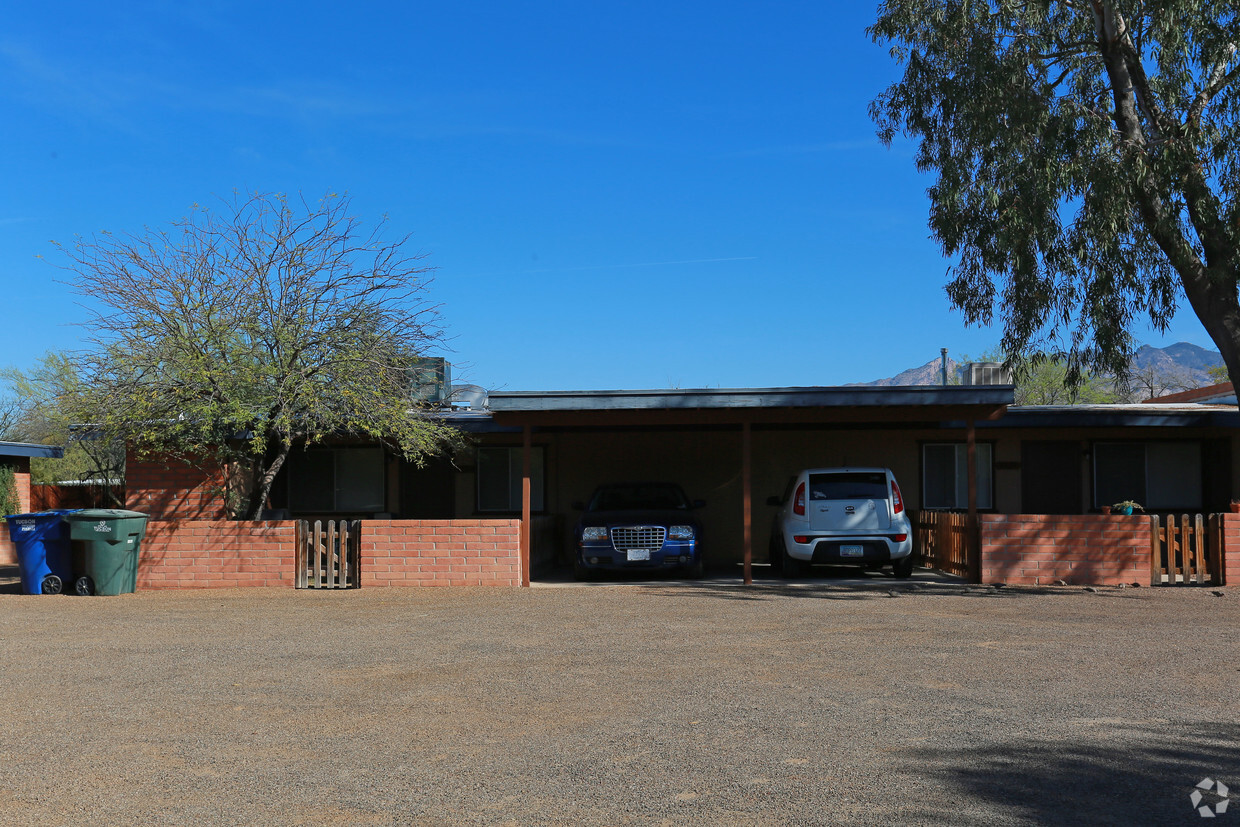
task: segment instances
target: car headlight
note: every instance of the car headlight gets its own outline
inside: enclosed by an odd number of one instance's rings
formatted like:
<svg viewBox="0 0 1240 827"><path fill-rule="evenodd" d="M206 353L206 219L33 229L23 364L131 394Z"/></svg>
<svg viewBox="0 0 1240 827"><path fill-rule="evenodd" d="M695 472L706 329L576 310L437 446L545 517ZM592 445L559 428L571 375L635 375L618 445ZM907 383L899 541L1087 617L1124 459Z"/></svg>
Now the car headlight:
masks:
<svg viewBox="0 0 1240 827"><path fill-rule="evenodd" d="M583 541L593 541L606 540L608 536L608 529L605 527L584 527L582 535Z"/></svg>
<svg viewBox="0 0 1240 827"><path fill-rule="evenodd" d="M684 525L675 525L668 528L668 537L671 539L682 540L693 539L694 535L694 530L692 526Z"/></svg>

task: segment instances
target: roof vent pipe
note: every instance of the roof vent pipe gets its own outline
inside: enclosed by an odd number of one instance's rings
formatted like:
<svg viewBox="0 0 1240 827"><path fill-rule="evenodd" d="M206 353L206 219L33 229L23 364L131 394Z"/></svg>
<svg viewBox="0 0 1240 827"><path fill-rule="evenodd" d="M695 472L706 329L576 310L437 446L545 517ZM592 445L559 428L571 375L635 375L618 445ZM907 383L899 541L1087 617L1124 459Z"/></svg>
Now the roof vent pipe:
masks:
<svg viewBox="0 0 1240 827"><path fill-rule="evenodd" d="M941 376L941 385L945 386L948 385L948 379L947 360L948 348L941 348L941 366L940 370Z"/></svg>

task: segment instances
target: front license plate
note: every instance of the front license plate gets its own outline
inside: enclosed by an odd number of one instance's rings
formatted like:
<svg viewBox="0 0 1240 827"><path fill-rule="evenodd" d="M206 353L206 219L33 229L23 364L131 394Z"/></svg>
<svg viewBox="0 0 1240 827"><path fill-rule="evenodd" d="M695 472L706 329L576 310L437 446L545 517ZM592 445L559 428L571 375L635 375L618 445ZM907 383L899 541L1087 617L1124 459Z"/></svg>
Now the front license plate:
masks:
<svg viewBox="0 0 1240 827"><path fill-rule="evenodd" d="M650 551L647 549L627 549L627 562L641 562L650 560Z"/></svg>
<svg viewBox="0 0 1240 827"><path fill-rule="evenodd" d="M864 555L864 548L860 545L842 545L840 548L840 553L842 557L860 557Z"/></svg>

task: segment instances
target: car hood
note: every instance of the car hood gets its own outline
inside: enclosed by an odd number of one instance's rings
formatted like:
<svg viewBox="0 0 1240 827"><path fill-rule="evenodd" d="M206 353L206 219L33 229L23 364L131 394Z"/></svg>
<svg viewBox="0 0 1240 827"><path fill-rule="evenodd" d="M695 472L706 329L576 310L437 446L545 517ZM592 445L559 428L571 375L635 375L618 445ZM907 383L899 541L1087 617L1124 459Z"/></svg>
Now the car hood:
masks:
<svg viewBox="0 0 1240 827"><path fill-rule="evenodd" d="M590 512L583 515L578 526L585 527L641 524L666 526L675 525L691 525L697 527L700 523L693 513L683 510L626 510L622 511L610 511Z"/></svg>

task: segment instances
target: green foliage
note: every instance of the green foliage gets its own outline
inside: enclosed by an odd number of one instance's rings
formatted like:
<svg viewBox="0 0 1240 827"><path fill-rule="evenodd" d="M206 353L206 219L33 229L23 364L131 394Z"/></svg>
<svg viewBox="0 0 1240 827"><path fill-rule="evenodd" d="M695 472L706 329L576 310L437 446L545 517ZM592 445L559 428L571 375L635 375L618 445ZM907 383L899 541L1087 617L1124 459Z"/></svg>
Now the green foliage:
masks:
<svg viewBox="0 0 1240 827"><path fill-rule="evenodd" d="M936 176L930 190L930 227L947 255L956 259L946 292L970 323L990 324L997 309L1004 325L1003 349L1012 354L1062 349L1070 382L1079 380L1086 368L1123 377L1135 346L1131 331L1140 316L1164 331L1184 294L1234 373L1240 369L1240 202L1240 14L1231 0L1092 1L887 0L869 32L876 42L890 43L904 75L873 102L871 112L886 143L902 133L917 140L916 167ZM1068 334L1066 347L1057 343L1060 330Z"/></svg>
<svg viewBox="0 0 1240 827"><path fill-rule="evenodd" d="M0 380L7 388L8 398L15 400L10 425L2 438L18 441L65 446L65 456L59 459L37 458L31 460L31 481L38 483L98 480L124 480L124 442L93 428L77 428L72 426L95 422L96 412L88 402L88 395L73 360L66 354L47 352L33 368L25 371L10 367L0 371Z"/></svg>
<svg viewBox="0 0 1240 827"><path fill-rule="evenodd" d="M244 473L245 514L258 518L274 477L292 448L340 436L372 438L413 461L450 443L456 433L419 413L409 394L408 369L440 337L437 309L425 300L429 270L403 251L407 238L385 243L377 232L363 233L357 220L347 215L348 201L332 194L317 203L292 202L280 194L235 195L218 213L199 207L167 229L80 239L66 249L79 292L92 296L99 309L90 323L92 349L74 362L86 389L85 406L102 433L123 436L141 456L167 457L200 464L225 464Z"/></svg>
<svg viewBox="0 0 1240 827"><path fill-rule="evenodd" d="M1224 364L1207 369L1207 373L1215 384L1230 382L1229 372Z"/></svg>
<svg viewBox="0 0 1240 827"><path fill-rule="evenodd" d="M0 463L0 516L18 513L22 510L18 493L15 470L12 465L5 463Z"/></svg>

